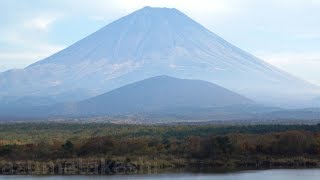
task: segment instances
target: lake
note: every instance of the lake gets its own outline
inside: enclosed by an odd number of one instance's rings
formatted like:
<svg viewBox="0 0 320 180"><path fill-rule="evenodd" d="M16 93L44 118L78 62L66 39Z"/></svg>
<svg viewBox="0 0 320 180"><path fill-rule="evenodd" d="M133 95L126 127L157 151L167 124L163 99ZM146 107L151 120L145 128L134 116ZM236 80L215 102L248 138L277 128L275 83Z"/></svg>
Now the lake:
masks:
<svg viewBox="0 0 320 180"><path fill-rule="evenodd" d="M125 175L103 176L0 176L0 180L7 179L34 179L49 180L53 179L62 180L70 180L93 179L106 179L117 180L115 179L126 180L138 179L147 180L169 180L173 179L194 180L255 180L281 180L285 179L294 180L320 180L320 169L289 169L291 170L283 169L280 170L255 170L236 172L225 173L205 174L178 173L168 174L162 174L140 175Z"/></svg>

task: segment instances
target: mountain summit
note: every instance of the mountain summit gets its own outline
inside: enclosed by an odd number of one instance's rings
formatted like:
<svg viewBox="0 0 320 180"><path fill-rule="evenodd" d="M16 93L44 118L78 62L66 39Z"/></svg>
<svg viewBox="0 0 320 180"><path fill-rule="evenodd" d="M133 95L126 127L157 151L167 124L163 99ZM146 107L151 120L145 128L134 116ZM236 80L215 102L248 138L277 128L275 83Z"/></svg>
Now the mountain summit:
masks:
<svg viewBox="0 0 320 180"><path fill-rule="evenodd" d="M176 9L145 7L113 22L94 33L57 53L24 69L12 70L0 74L0 98L5 99L18 99L22 97L49 97L57 101L79 100L106 92L127 84L148 78L164 74L179 78L196 79L212 82L253 99L262 101L271 99L301 97L301 93L308 96L316 87L276 68L271 65L236 47L221 38Z"/></svg>

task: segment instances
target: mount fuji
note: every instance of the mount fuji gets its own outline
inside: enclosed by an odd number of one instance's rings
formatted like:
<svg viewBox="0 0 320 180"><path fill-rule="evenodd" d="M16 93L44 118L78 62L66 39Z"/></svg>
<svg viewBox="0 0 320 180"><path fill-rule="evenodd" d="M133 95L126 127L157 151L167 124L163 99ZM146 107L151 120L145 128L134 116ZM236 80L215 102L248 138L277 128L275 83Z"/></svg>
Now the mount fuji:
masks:
<svg viewBox="0 0 320 180"><path fill-rule="evenodd" d="M178 78L203 80L211 82L241 94L251 99L261 102L296 100L312 98L319 89L313 85L297 78L232 45L176 9L145 7L115 21L67 48L47 58L37 62L23 69L16 69L7 71L0 74L0 102L9 104L13 102L24 104L51 104L59 102L76 101L95 96L134 82L160 75L166 75Z"/></svg>

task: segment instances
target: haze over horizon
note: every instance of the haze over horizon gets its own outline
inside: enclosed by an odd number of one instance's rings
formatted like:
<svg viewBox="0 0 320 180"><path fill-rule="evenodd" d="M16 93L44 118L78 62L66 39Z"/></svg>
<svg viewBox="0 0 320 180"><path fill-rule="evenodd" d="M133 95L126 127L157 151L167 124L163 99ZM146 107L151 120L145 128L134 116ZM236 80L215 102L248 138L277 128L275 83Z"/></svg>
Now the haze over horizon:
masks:
<svg viewBox="0 0 320 180"><path fill-rule="evenodd" d="M1 28L0 33L4 36L0 40L0 72L14 68L21 68L47 57L79 40L120 17L145 6L177 8L209 29L235 45L284 70L310 82L320 85L320 76L318 72L320 65L320 55L317 49L320 45L320 26L315 23L319 13L316 8L320 6L320 1L316 0L303 1L299 0L291 1L284 0L278 1L268 1L256 3L249 0L236 1L232 0L223 1L213 1L203 0L184 3L180 0L174 1L154 1L150 0L122 1L96 1L92 2L82 1L65 1L43 2L30 1L18 2L5 0L0 2L1 12Z"/></svg>

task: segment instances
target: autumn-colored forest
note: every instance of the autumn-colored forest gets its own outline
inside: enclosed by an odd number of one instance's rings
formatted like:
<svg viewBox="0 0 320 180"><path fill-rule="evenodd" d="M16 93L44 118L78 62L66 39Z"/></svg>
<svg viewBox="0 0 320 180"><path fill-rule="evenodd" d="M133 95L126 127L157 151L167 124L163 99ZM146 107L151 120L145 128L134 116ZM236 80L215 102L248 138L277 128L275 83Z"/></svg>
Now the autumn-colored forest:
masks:
<svg viewBox="0 0 320 180"><path fill-rule="evenodd" d="M193 168L197 167L208 168L248 168L299 167L317 167L320 163L320 125L266 125L244 126L187 126L151 125L147 126L135 125L95 124L57 123L21 123L17 124L1 124L0 129L0 167L6 162L36 161L45 162L66 159L76 159L80 158L87 159L102 158L119 162L131 162L134 166L136 161L143 158L145 162L154 163L161 168Z"/></svg>

